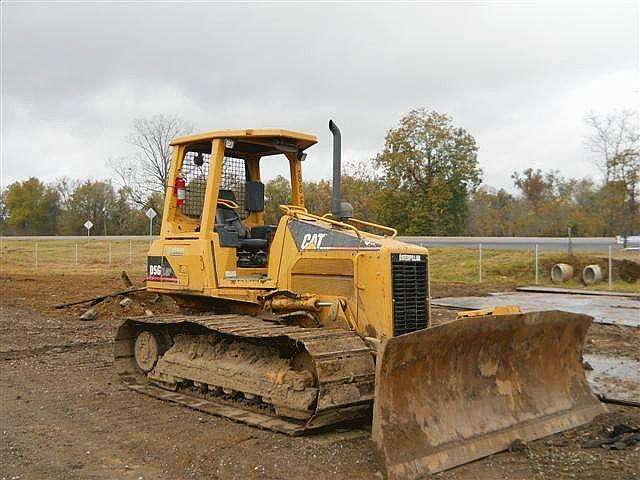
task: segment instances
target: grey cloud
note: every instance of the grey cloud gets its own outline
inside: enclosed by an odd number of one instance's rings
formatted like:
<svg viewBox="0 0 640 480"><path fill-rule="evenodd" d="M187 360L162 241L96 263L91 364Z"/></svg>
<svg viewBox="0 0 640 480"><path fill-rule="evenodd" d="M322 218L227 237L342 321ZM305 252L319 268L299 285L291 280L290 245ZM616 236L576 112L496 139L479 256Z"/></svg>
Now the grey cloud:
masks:
<svg viewBox="0 0 640 480"><path fill-rule="evenodd" d="M289 4L55 4L51 3L3 4L2 46L3 60L3 183L32 174L53 178L58 175L103 177L109 174L105 159L128 154L131 148L123 141L133 118L159 112L180 114L203 129L280 126L319 134L321 144L312 150L306 170L312 178L329 177L329 136L325 124L331 116L342 125L347 159L365 159L382 147L385 132L411 108L425 106L453 114L456 122L477 136L488 183L508 187L510 171L537 165L595 174L582 146L582 116L591 108L590 97L567 113L562 100L591 81L619 71L628 76L637 70L638 46L637 3L549 3L503 4ZM606 100L611 91L594 92Z"/></svg>

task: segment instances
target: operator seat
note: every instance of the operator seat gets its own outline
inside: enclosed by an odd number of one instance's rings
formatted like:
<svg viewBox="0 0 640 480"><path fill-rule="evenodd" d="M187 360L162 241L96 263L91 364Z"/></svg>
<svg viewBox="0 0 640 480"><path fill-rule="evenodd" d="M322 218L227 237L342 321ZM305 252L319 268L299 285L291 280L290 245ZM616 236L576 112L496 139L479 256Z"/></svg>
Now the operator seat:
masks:
<svg viewBox="0 0 640 480"><path fill-rule="evenodd" d="M232 209L222 205L218 205L216 211L216 230L220 235L221 246L230 246L245 250L254 251L267 249L268 240L264 238L248 238L250 233L243 223L238 213ZM237 203L235 195L232 190L224 189L219 189L219 198Z"/></svg>
<svg viewBox="0 0 640 480"><path fill-rule="evenodd" d="M222 205L218 205L216 211L216 224L227 226L238 234L238 237L243 238L247 236L247 230L237 212L232 209ZM224 200L228 200L237 203L235 195L232 190L220 189L218 197Z"/></svg>

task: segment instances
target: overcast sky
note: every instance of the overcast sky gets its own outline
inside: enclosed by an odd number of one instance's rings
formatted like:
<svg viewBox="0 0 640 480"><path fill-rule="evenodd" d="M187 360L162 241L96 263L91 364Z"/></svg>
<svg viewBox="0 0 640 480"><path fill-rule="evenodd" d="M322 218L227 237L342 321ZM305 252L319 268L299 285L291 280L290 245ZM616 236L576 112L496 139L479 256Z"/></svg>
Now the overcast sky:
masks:
<svg viewBox="0 0 640 480"><path fill-rule="evenodd" d="M511 188L511 172L529 167L560 170L565 176L599 176L582 141L588 132L583 117L591 110L602 113L624 108L639 109L639 2L562 3L556 2L446 2L399 4L296 4L132 3L2 3L2 185L34 175L51 182L59 176L103 178L111 177L107 159L129 155L134 151L125 139L134 118L162 113L178 115L192 122L197 130L278 127L317 134L321 143L311 149L304 170L306 178L330 178L329 117L342 128L344 156L347 161L369 160L382 148L386 131L411 109L422 106L446 113L476 137L485 184Z"/></svg>

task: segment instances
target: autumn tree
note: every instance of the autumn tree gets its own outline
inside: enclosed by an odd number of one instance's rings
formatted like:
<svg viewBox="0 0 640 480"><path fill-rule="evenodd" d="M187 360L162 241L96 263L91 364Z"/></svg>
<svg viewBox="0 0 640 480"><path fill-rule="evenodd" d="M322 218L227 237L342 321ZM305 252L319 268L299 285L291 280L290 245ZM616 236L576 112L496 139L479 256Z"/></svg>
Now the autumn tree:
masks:
<svg viewBox="0 0 640 480"><path fill-rule="evenodd" d="M331 184L327 179L322 179L318 181L303 181L303 188L305 200L305 207L312 213L322 215L329 212L331 209L331 199L332 191Z"/></svg>
<svg viewBox="0 0 640 480"><path fill-rule="evenodd" d="M497 190L491 187L486 186L482 186L474 192L470 202L470 209L468 230L472 235L485 236L515 236L516 232L515 227L517 220L522 211L518 201L514 196L503 189Z"/></svg>
<svg viewBox="0 0 640 480"><path fill-rule="evenodd" d="M66 202L61 221L61 233L65 234L76 235L84 233L84 224L88 219L94 224L93 233L97 235L105 235L113 232L110 228L110 220L113 213L116 200L115 191L110 182L86 180L78 183Z"/></svg>
<svg viewBox="0 0 640 480"><path fill-rule="evenodd" d="M627 207L627 194L624 182L618 181L609 181L600 188L597 195L597 200L600 207L593 213L604 216L604 227L603 235L612 236L633 233L635 228L639 226L638 219L630 216Z"/></svg>
<svg viewBox="0 0 640 480"><path fill-rule="evenodd" d="M276 224L281 216L279 205L283 205L290 204L291 200L291 188L289 180L282 175L278 175L277 177L269 181L265 185L265 224Z"/></svg>
<svg viewBox="0 0 640 480"><path fill-rule="evenodd" d="M346 172L342 177L342 199L353 206L355 217L372 222L381 223L381 203L380 199L382 190L382 181L375 173L371 165L367 162L360 162L346 164Z"/></svg>
<svg viewBox="0 0 640 480"><path fill-rule="evenodd" d="M603 211L602 194L602 189L592 179L581 179L574 182L572 197L572 214L570 220L573 224L576 236L597 236L606 234L607 228L607 218Z"/></svg>
<svg viewBox="0 0 640 480"><path fill-rule="evenodd" d="M626 234L633 233L640 230L640 210L639 206L640 200L640 148L634 149L627 149L617 154L611 161L611 175L614 180L608 183L616 183L624 192L624 197L622 205L622 212L624 220L624 226L618 232Z"/></svg>
<svg viewBox="0 0 640 480"><path fill-rule="evenodd" d="M539 206L548 195L552 187L549 183L540 169L527 168L521 173L515 172L511 175L515 186L519 189L523 198L534 206Z"/></svg>
<svg viewBox="0 0 640 480"><path fill-rule="evenodd" d="M148 234L149 224L149 219L145 216L145 210L153 205L150 203L146 206L141 207L132 203L127 193L124 189L120 188L115 193L107 221L108 225L108 233L116 235L135 235ZM160 221L154 221L154 233L158 233L160 228Z"/></svg>
<svg viewBox="0 0 640 480"><path fill-rule="evenodd" d="M349 202L354 208L355 216L361 218L377 222L378 213L376 207L376 196L380 189L379 181L364 168L354 165L348 165L342 177L342 200ZM291 189L289 180L281 175L265 183L265 217L267 223L275 224L280 217L279 205L291 203ZM321 179L316 181L310 180L302 182L305 201L305 206L309 212L319 215L330 213L331 207L332 185L327 179Z"/></svg>
<svg viewBox="0 0 640 480"><path fill-rule="evenodd" d="M403 118L398 126L388 131L383 151L376 156L375 163L381 172L382 189L379 196L381 221L398 229L404 234L417 235L427 235L460 234L464 232L468 215L468 196L480 185L481 173L477 159L477 147L474 137L464 129L456 126L448 115L424 109L413 110Z"/></svg>
<svg viewBox="0 0 640 480"><path fill-rule="evenodd" d="M6 208L7 223L14 233L28 235L47 235L56 233L60 210L58 193L55 188L46 185L34 176L25 181L12 183L7 189L5 209Z"/></svg>
<svg viewBox="0 0 640 480"><path fill-rule="evenodd" d="M520 200L518 204L521 210L514 220L516 228L520 235L544 235L563 236L567 234L569 226L575 231L577 224L575 216L575 191L576 181L572 179L567 179L561 176L558 171L552 170L545 172L538 169L527 168L522 173L514 172L512 177L520 195Z"/></svg>
<svg viewBox="0 0 640 480"><path fill-rule="evenodd" d="M116 190L110 181L92 180L79 181L63 178L58 180L57 187L62 199L62 211L59 232L63 234L85 234L84 223L89 219L94 225L91 233L100 235L147 234L149 221L144 213L147 208L151 207L155 209L159 194L151 197L146 205L140 206L132 202L126 190L122 188ZM159 229L159 221L155 226Z"/></svg>

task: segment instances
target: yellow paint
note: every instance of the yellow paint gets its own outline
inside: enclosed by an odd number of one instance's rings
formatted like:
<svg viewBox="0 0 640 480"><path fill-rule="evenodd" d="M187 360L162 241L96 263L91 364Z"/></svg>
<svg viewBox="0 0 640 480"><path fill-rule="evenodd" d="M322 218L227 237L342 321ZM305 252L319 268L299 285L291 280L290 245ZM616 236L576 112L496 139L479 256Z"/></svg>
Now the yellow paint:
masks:
<svg viewBox="0 0 640 480"><path fill-rule="evenodd" d="M295 141L303 150L317 143L317 137L308 134L281 129L246 129L242 130L219 130L175 138L171 143L171 146L184 145L184 144L197 143L208 140L229 138L234 139L253 140L256 144L260 144L260 140L266 138L268 139L279 138L289 139Z"/></svg>
<svg viewBox="0 0 640 480"><path fill-rule="evenodd" d="M462 318L483 316L492 315L503 315L518 314L522 312L518 306L495 306L490 308L475 310L458 312L457 318Z"/></svg>
<svg viewBox="0 0 640 480"><path fill-rule="evenodd" d="M316 143L316 136L284 130L230 130L209 132L175 139L160 239L153 242L148 255L166 257L176 274L178 282L147 282L149 291L167 294L206 306L209 299L223 300L235 311L255 312L262 304L260 297L275 290L289 290L301 294L315 295L328 305L319 309L318 317L323 324L354 329L363 336L379 338L393 336L393 315L391 267L391 253L429 255L425 248L395 241L396 230L362 221L345 222L307 212L304 203L301 160L301 152ZM225 154L225 141L229 139L235 140L233 149L252 145L251 153L244 156L248 180L259 181L270 162L263 157L273 155L273 145L299 148L297 152L281 152L289 161L292 190L292 205L282 206L283 213L269 248L267 266L258 268L245 268L238 266L236 248L222 246L215 230L215 217ZM183 159L190 148L211 151L202 216L198 219L186 217L177 206L173 185L181 170ZM360 248L328 250L313 244L303 250L298 247L289 228L291 221L303 222L380 246L377 251ZM252 212L244 223L247 228L264 225L264 212ZM373 226L382 234L373 234L359 230L358 226ZM427 317L429 313L430 298L427 292Z"/></svg>

